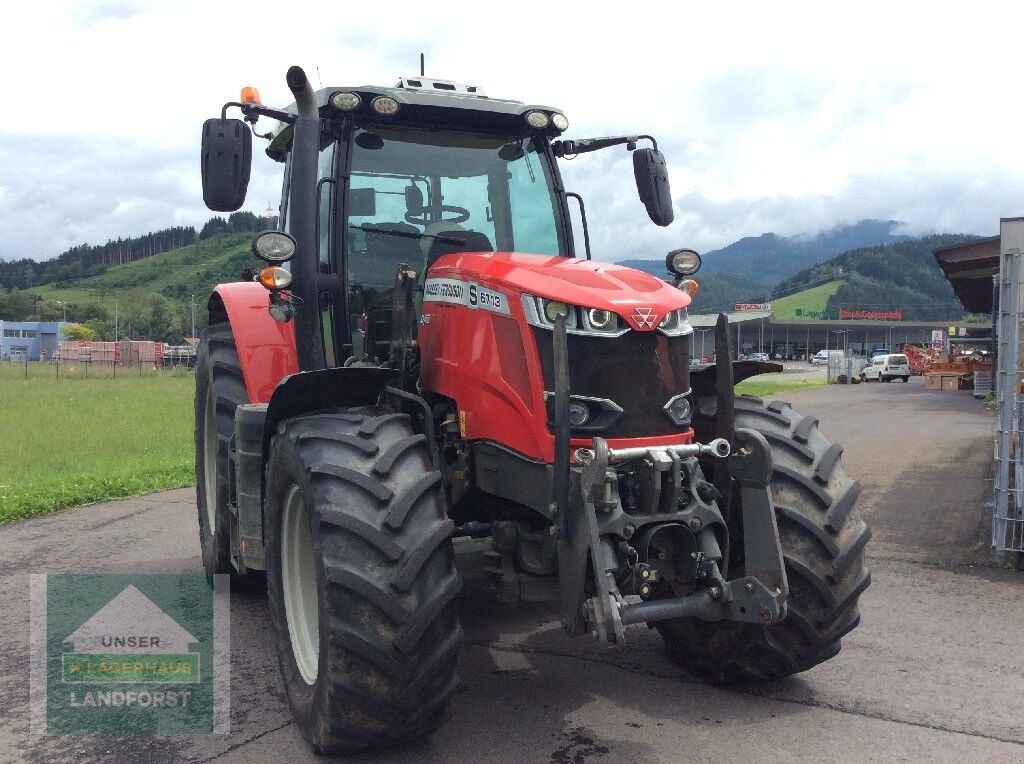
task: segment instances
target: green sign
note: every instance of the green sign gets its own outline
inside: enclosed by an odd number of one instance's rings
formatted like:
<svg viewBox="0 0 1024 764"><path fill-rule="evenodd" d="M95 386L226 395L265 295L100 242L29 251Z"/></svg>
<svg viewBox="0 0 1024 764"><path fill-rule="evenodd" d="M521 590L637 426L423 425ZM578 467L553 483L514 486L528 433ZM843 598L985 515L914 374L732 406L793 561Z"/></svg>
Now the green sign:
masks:
<svg viewBox="0 0 1024 764"><path fill-rule="evenodd" d="M57 734L146 734L227 732L229 689L229 645L227 587L219 575L213 588L205 575L185 574L94 575L78 574L32 576L32 609L31 710L33 731Z"/></svg>

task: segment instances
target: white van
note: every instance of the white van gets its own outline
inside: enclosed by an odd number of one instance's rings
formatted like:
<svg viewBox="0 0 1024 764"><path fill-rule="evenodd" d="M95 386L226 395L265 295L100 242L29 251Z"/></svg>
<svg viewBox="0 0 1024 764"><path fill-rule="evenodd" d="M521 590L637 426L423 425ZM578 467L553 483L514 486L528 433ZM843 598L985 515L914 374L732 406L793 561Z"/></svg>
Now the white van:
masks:
<svg viewBox="0 0 1024 764"><path fill-rule="evenodd" d="M910 373L908 357L902 354L885 354L874 357L861 373L862 381L874 380L888 382L894 379L900 379L905 383L909 381Z"/></svg>
<svg viewBox="0 0 1024 764"><path fill-rule="evenodd" d="M836 350L821 350L811 357L810 361L811 365L817 366L818 365L829 365L830 359L836 359L836 363L845 356L842 350L834 349Z"/></svg>

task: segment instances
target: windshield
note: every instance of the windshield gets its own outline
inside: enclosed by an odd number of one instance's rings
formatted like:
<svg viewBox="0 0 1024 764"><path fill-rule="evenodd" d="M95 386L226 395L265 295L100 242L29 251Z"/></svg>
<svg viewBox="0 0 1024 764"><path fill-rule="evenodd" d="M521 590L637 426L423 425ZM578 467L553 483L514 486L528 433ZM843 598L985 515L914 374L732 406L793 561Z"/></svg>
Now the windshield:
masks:
<svg viewBox="0 0 1024 764"><path fill-rule="evenodd" d="M421 274L442 255L462 251L507 251L564 256L566 249L548 161L532 138L382 127L354 130L348 204L346 270L350 291L356 294L393 288L397 264L406 262Z"/></svg>

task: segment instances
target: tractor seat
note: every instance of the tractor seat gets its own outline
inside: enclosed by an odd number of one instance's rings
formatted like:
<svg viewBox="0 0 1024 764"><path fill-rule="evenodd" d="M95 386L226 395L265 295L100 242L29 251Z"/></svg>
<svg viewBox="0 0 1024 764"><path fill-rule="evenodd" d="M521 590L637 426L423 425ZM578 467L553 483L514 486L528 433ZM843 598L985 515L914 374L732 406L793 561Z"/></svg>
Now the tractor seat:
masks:
<svg viewBox="0 0 1024 764"><path fill-rule="evenodd" d="M439 234L442 238L435 238L428 251L426 266L428 270L443 255L465 252L492 252L494 248L487 236L481 232L466 230L464 231L450 231ZM460 243L455 243L456 239Z"/></svg>
<svg viewBox="0 0 1024 764"><path fill-rule="evenodd" d="M403 263L418 270L424 258L419 245L420 232L416 227L405 223L389 223L373 224L365 223L361 227L365 235L367 258L366 269L373 277L367 282L387 286L393 285L398 265Z"/></svg>

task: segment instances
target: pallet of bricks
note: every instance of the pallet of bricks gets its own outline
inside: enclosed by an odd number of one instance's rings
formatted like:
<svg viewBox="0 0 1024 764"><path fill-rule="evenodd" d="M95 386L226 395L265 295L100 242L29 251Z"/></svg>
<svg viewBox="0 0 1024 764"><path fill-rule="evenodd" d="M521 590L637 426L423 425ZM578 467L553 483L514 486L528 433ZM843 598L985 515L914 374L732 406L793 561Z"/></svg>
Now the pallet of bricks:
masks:
<svg viewBox="0 0 1024 764"><path fill-rule="evenodd" d="M121 365L130 366L157 366L162 365L164 343L151 341L122 341L119 347L119 361Z"/></svg>
<svg viewBox="0 0 1024 764"><path fill-rule="evenodd" d="M58 353L61 363L72 363L113 364L117 357L118 351L117 347L118 343L112 342L80 341L66 341L58 346Z"/></svg>

